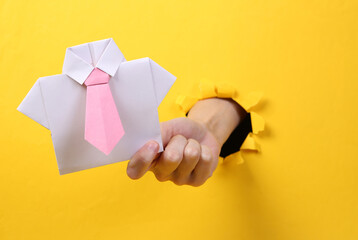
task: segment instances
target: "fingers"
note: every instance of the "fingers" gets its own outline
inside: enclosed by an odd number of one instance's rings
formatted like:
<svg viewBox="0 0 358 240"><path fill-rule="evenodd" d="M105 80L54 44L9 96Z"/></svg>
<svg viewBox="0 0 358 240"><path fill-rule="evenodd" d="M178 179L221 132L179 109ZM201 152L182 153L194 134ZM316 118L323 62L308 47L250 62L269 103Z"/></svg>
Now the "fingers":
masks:
<svg viewBox="0 0 358 240"><path fill-rule="evenodd" d="M212 166L214 162L213 155L209 147L202 145L201 147L201 151L200 160L197 164L192 174L191 178L191 182L190 184L194 186L199 186L203 184L211 175L212 171Z"/></svg>
<svg viewBox="0 0 358 240"><path fill-rule="evenodd" d="M204 145L200 145L200 143L193 139L186 140L186 138L180 135L177 135L170 140L165 150L157 161L152 170L159 181L171 181L178 185L183 185L185 184L195 186L200 186L211 176L214 163L214 158L210 148Z"/></svg>
<svg viewBox="0 0 358 240"><path fill-rule="evenodd" d="M188 140L181 135L176 135L170 139L163 153L158 157L159 144L155 141L151 141L144 145L132 158L129 162L127 168L127 173L130 178L135 179L141 178L150 168L153 171L156 177L160 181L165 181L170 180L179 185L187 184L194 186L201 186L211 175L216 161L215 160L211 150L208 146L202 145L197 141L193 139Z"/></svg>
<svg viewBox="0 0 358 240"><path fill-rule="evenodd" d="M164 151L159 158L156 163L152 170L159 181L164 181L168 180L172 177L172 173L177 169L181 162L183 158L183 153L185 148L187 144L187 139L181 135L177 135L173 137L172 137L166 147Z"/></svg>
<svg viewBox="0 0 358 240"><path fill-rule="evenodd" d="M137 179L141 177L147 172L151 165L151 164L156 157L159 149L159 144L154 141L150 141L144 145L140 150L138 150L129 162L127 168L127 174L130 178L135 179Z"/></svg>
<svg viewBox="0 0 358 240"><path fill-rule="evenodd" d="M185 147L183 155L183 158L180 164L174 173L173 180L177 185L181 185L186 184L190 181L191 172L192 173L196 166L199 161L201 154L201 147L199 143L195 140L193 139L189 139L186 146Z"/></svg>

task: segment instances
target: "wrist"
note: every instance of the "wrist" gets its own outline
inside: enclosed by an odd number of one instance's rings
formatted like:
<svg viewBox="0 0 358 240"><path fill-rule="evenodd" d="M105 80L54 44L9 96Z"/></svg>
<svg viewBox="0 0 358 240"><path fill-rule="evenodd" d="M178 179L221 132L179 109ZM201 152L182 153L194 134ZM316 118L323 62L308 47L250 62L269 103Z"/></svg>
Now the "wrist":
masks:
<svg viewBox="0 0 358 240"><path fill-rule="evenodd" d="M200 100L191 108L188 114L188 118L196 121L202 124L208 131L212 133L217 140L220 146L222 146L232 132L246 115L246 111L238 104L231 99L225 98L210 98L208 99Z"/></svg>

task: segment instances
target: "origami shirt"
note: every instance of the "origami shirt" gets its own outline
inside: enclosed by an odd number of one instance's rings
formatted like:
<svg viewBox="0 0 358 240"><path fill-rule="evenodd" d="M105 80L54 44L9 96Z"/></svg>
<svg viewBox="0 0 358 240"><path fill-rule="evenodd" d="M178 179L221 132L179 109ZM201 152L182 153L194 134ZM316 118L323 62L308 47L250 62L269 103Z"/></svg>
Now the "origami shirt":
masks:
<svg viewBox="0 0 358 240"><path fill-rule="evenodd" d="M142 146L149 140L154 140L159 143L161 152L163 150L157 108L176 79L173 75L157 64L152 60L148 58L127 61L112 39L103 40L79 45L67 49L62 74L39 78L18 108L18 110L50 130L54 146L60 174L64 174L121 161L127 160ZM109 83L114 100L124 128L125 134L108 156L89 143L84 139L86 94L86 87L83 83L95 66L112 76Z"/></svg>

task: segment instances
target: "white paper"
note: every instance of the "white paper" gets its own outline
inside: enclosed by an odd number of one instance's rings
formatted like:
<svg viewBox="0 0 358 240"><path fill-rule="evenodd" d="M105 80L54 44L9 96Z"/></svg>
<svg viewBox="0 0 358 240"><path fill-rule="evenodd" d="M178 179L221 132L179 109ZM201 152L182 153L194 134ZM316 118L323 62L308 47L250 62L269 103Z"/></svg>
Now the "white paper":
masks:
<svg viewBox="0 0 358 240"><path fill-rule="evenodd" d="M51 130L53 143L60 173L64 174L99 166L127 160L141 147L149 140L156 140L160 145L160 151L163 151L157 108L176 78L149 58L144 58L131 61L126 61L112 39L108 39L91 43L92 53L89 45L84 44L67 49L65 57L76 63L72 65L67 61L65 68L70 69L74 66L76 67L69 72L77 74L77 80L65 74L54 75L38 79L34 86L18 108L18 110ZM88 69L92 67L92 62L98 61L96 67L113 74L109 84L124 128L125 134L108 156L89 143L84 139L86 96L86 87L80 83L85 80L89 73ZM84 66L82 70L79 66Z"/></svg>

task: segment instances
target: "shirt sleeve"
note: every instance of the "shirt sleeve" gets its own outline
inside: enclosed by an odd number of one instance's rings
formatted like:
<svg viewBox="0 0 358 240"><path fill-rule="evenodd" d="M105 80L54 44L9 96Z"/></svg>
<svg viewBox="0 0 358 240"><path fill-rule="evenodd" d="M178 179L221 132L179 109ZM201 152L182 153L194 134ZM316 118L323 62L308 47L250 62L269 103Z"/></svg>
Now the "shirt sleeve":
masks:
<svg viewBox="0 0 358 240"><path fill-rule="evenodd" d="M40 124L48 129L49 129L49 127L46 112L44 106L41 90L40 83L40 79L38 79L34 85L21 103L18 107L17 110L29 117Z"/></svg>
<svg viewBox="0 0 358 240"><path fill-rule="evenodd" d="M176 77L152 60L150 58L149 61L151 68L152 72L154 89L156 94L157 102L158 107L162 101L171 87L174 83L176 79Z"/></svg>

